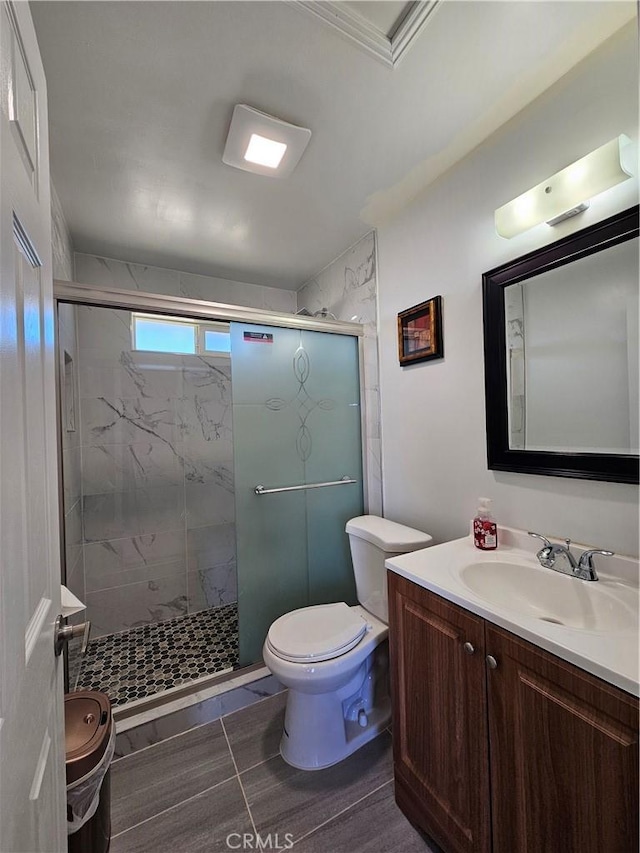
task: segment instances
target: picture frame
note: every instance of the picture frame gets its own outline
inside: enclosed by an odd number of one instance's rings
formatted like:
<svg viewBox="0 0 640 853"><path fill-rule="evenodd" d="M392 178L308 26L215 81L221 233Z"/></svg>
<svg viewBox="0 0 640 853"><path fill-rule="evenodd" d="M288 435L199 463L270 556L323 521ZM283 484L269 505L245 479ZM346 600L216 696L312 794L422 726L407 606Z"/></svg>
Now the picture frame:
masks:
<svg viewBox="0 0 640 853"><path fill-rule="evenodd" d="M442 297L439 295L397 314L399 364L405 366L428 360L444 358L442 318Z"/></svg>

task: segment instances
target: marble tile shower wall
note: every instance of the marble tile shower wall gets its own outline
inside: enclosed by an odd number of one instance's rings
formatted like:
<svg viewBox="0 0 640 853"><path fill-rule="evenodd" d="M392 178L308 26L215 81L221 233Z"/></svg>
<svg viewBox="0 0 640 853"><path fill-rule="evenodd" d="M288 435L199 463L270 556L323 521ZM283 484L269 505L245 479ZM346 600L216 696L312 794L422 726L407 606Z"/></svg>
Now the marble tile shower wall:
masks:
<svg viewBox="0 0 640 853"><path fill-rule="evenodd" d="M230 360L223 358L136 352L131 349L131 312L82 306L77 308L82 449L83 537L85 600L95 637L236 601L237 593L235 561L234 498Z"/></svg>
<svg viewBox="0 0 640 853"><path fill-rule="evenodd" d="M381 516L383 510L381 452L379 379L377 335L377 289L376 236L373 230L301 287L297 293L297 309L305 308L312 313L325 309L339 320L361 322L365 326L364 348L365 404L366 424L367 512Z"/></svg>
<svg viewBox="0 0 640 853"><path fill-rule="evenodd" d="M85 542L87 601L98 634L122 630L131 625L168 618L191 609L230 602L235 599L235 539L232 516L233 500L225 503L222 493L233 489L230 432L207 438L198 417L203 413L195 393L189 398L191 383L187 362L168 370L169 362L144 369L144 394L133 379L137 366L134 358L127 368L124 344L110 356L118 366L86 380L82 390L83 479L86 501L85 535L102 537ZM367 500L368 512L382 514L382 490L377 339L377 282L375 232L369 233L296 292L125 262L82 253L75 253L75 280L86 284L209 300L290 314L305 306L311 313L325 308L343 321L355 319L365 325L364 353L366 422ZM110 453L120 454L121 475L105 492L89 491L100 466ZM179 508L177 473L182 464L185 524L173 528ZM83 375L88 377L90 369L83 350L96 348L97 338L87 325L82 352ZM213 413L210 422L230 430L231 422ZM139 519L136 531L122 532L129 516ZM138 443L147 448L139 457L127 449ZM215 448L206 466L201 450ZM223 378L218 373L214 384L222 395ZM162 528L151 521L162 517ZM184 389L176 386L181 375ZM208 364L222 371L226 367Z"/></svg>
<svg viewBox="0 0 640 853"><path fill-rule="evenodd" d="M96 636L234 601L237 596L236 583L231 417L230 366L228 360L171 356L147 357L143 364L130 350L128 312L81 308L80 326L82 373L81 403L83 436L84 538L86 601ZM75 280L85 284L200 299L288 313L296 311L296 294L291 291L121 261L83 253L75 253Z"/></svg>
<svg viewBox="0 0 640 853"><path fill-rule="evenodd" d="M170 269L135 264L83 253L75 253L75 273L77 282L110 288L122 289L212 301L285 313L296 313L296 293L291 291L208 276L195 275Z"/></svg>

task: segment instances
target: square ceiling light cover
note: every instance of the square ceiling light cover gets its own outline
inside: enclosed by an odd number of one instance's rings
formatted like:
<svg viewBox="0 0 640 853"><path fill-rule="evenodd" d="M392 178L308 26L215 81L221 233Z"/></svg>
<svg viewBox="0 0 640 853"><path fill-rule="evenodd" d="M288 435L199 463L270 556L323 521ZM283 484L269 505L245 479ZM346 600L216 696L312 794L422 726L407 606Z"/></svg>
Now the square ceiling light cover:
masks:
<svg viewBox="0 0 640 853"><path fill-rule="evenodd" d="M264 113L247 105L241 104L235 106L229 131L222 159L225 164L244 170L267 176L282 178L290 175L300 159L311 137L311 130L288 123Z"/></svg>

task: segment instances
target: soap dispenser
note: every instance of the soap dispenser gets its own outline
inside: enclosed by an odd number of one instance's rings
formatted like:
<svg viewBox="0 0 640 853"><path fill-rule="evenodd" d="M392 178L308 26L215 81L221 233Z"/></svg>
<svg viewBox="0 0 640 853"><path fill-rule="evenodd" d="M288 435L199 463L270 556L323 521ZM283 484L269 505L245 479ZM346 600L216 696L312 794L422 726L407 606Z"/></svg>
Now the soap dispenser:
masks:
<svg viewBox="0 0 640 853"><path fill-rule="evenodd" d="M497 525L491 513L490 507L491 501L489 498L479 498L479 504L476 516L473 521L473 528L474 544L478 549L485 550L493 550L497 548Z"/></svg>

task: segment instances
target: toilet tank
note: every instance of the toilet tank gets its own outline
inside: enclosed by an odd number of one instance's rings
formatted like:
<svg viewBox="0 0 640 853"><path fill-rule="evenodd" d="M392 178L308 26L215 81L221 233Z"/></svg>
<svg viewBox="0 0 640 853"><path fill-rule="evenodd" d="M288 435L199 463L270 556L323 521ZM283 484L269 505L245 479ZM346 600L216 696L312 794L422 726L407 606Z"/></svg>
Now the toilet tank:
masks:
<svg viewBox="0 0 640 853"><path fill-rule="evenodd" d="M431 536L423 532L377 516L367 515L348 520L345 529L349 537L358 601L368 611L388 624L388 604L385 560L397 555L417 550L428 546L432 540Z"/></svg>

